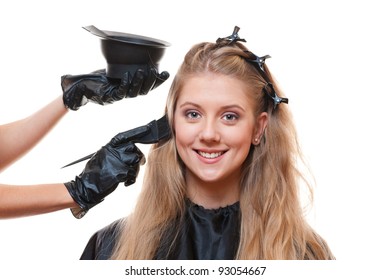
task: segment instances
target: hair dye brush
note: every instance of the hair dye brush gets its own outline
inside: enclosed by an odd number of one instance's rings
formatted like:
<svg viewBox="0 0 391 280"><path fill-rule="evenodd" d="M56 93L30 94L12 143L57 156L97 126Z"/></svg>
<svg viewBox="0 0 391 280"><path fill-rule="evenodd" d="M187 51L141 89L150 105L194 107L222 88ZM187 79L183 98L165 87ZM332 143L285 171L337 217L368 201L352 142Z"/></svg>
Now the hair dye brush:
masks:
<svg viewBox="0 0 391 280"><path fill-rule="evenodd" d="M157 120L154 120L145 125L117 134L116 138L121 137L123 141L132 141L133 143L150 144L156 143L162 140L168 139L171 135L170 129L166 115ZM79 159L66 165L61 168L64 168L73 165L80 162L91 158L95 153L89 155Z"/></svg>

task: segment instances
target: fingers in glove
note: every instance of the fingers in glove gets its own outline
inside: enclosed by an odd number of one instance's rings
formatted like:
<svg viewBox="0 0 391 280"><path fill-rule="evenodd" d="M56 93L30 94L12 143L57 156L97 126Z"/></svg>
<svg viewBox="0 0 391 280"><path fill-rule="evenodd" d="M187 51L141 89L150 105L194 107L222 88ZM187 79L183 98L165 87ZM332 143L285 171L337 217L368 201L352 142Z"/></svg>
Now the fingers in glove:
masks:
<svg viewBox="0 0 391 280"><path fill-rule="evenodd" d="M135 146L129 150L133 150L131 151L123 152L117 151L119 155L119 159L125 164L128 166L132 166L139 165L141 164L141 160L145 157L144 156L140 150Z"/></svg>
<svg viewBox="0 0 391 280"><path fill-rule="evenodd" d="M127 146L124 151L119 153L122 162L128 166L128 171L125 179L123 180L125 184L125 186L128 186L132 184L136 181L136 177L137 177L140 169L140 165L143 165L145 162L145 157L143 153L138 149L138 147L131 142L130 142L125 146Z"/></svg>
<svg viewBox="0 0 391 280"><path fill-rule="evenodd" d="M158 75L156 79L155 83L152 88L151 90L152 90L158 87L159 86L168 79L170 75L169 73L170 72L164 71Z"/></svg>
<svg viewBox="0 0 391 280"><path fill-rule="evenodd" d="M134 155L138 157L136 158L131 158L127 159L127 163L131 165L137 164L138 165L144 165L146 161L144 154L141 151L138 147L131 142L130 141L129 146L126 150L125 149L126 153L131 153L131 155Z"/></svg>
<svg viewBox="0 0 391 280"><path fill-rule="evenodd" d="M130 87L131 86L132 78L129 72L125 72L124 75L123 75L119 86L115 93L114 92L113 97L116 101L119 100L120 100L126 97Z"/></svg>
<svg viewBox="0 0 391 280"><path fill-rule="evenodd" d="M131 80L130 85L126 94L126 97L136 97L139 93L142 87L144 80L144 70L142 69L138 69Z"/></svg>
<svg viewBox="0 0 391 280"><path fill-rule="evenodd" d="M144 82L139 94L141 95L145 95L149 93L149 91L153 88L155 83L158 76L158 72L157 72L156 68L152 67L151 66L145 75Z"/></svg>
<svg viewBox="0 0 391 280"><path fill-rule="evenodd" d="M139 165L143 165L145 163L145 159L144 155L141 151L133 142L130 142L125 145L122 147L126 147L121 155L121 158L124 162L126 164L129 166Z"/></svg>
<svg viewBox="0 0 391 280"><path fill-rule="evenodd" d="M138 175L140 168L139 164L130 168L127 174L126 179L124 183L125 186L128 186L134 184Z"/></svg>

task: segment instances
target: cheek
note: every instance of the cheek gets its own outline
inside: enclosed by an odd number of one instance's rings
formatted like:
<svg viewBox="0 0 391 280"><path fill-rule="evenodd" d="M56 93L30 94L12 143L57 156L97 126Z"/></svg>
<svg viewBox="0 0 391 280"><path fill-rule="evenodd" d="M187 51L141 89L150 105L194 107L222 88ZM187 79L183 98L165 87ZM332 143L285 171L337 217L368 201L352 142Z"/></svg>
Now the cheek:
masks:
<svg viewBox="0 0 391 280"><path fill-rule="evenodd" d="M249 146L251 145L254 132L254 130L253 126L249 126L245 125L245 126L236 127L227 131L225 135L225 136L227 140L228 138L231 143L239 146L243 145L244 146Z"/></svg>
<svg viewBox="0 0 391 280"><path fill-rule="evenodd" d="M252 143L250 134L245 136L243 133L242 135L238 134L238 136L229 138L231 139L231 145L232 147L236 147L237 150L241 151L241 153L243 153L247 154L249 150Z"/></svg>
<svg viewBox="0 0 391 280"><path fill-rule="evenodd" d="M193 142L195 138L195 133L194 129L191 129L191 126L181 124L181 122L176 122L175 126L174 124L175 132L175 140L177 144L178 147L181 146L189 144Z"/></svg>
<svg viewBox="0 0 391 280"><path fill-rule="evenodd" d="M235 149L238 154L237 153L238 158L239 156L243 161L247 156L251 147L252 143L253 134L251 129L246 129L242 130L233 131L228 135L226 135L227 143L231 148Z"/></svg>

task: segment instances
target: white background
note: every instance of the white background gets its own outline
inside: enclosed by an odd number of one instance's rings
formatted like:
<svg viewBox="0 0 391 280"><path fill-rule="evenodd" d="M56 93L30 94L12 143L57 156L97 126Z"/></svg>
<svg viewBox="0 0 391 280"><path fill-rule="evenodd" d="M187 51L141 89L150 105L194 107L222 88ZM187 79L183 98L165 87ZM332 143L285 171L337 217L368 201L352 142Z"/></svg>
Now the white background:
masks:
<svg viewBox="0 0 391 280"><path fill-rule="evenodd" d="M338 260L338 269L333 265L334 275L389 274L384 266L389 258L390 244L389 162L391 141L389 120L391 47L390 36L391 19L387 1L256 1L252 0L232 1L112 1L23 1L2 1L0 7L0 123L6 123L28 116L62 94L60 84L60 75L87 73L107 66L100 52L100 40L81 27L93 24L100 29L131 33L163 39L172 44L161 61L160 70L168 70L171 75L170 79L158 89L145 96L127 100L105 107L89 104L76 112L70 112L29 154L0 174L0 183L17 184L32 184L69 181L83 170L84 162L62 170L63 165L97 150L119 132L144 124L162 115L168 88L186 51L194 44L203 41L214 41L219 37L231 35L234 25L240 26L240 36L246 39L249 49L258 55L271 54L267 64L278 80L290 101L289 105L294 115L302 148L316 180L314 206L308 211L308 221L325 238ZM127 189L122 185L102 203L94 208L82 220L75 220L68 210L32 217L0 221L0 275L6 274L8 279L20 279L17 275L32 276L53 271L58 277L82 266L77 261L89 238L95 231L130 212L139 191L142 175L142 170L138 182ZM80 274L95 275L93 267ZM149 146L138 145L147 155Z"/></svg>

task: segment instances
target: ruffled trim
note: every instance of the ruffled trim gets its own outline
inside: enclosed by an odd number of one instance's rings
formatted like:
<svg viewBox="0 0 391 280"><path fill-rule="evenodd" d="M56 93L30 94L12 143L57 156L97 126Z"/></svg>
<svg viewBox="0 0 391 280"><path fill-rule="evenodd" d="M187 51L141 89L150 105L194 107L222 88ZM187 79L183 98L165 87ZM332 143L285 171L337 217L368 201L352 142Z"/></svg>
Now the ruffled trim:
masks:
<svg viewBox="0 0 391 280"><path fill-rule="evenodd" d="M188 198L186 198L186 206L193 210L193 211L197 211L197 213L213 214L218 215L222 214L237 213L240 209L240 202L238 201L230 205L225 206L214 209L209 209L197 204L193 202Z"/></svg>

